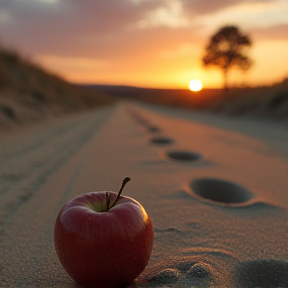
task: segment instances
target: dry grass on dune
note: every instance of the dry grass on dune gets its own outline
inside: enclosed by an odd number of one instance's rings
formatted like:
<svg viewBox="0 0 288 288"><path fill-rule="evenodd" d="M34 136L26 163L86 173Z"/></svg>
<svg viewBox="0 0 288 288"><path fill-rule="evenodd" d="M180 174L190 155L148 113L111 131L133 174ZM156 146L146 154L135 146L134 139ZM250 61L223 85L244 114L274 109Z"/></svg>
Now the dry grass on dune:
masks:
<svg viewBox="0 0 288 288"><path fill-rule="evenodd" d="M288 77L280 83L271 86L263 87L230 89L226 93L222 93L220 97L211 102L207 107L209 109L215 111L223 112L230 115L244 115L269 118L281 120L288 119Z"/></svg>
<svg viewBox="0 0 288 288"><path fill-rule="evenodd" d="M288 77L281 82L281 83L266 87L244 88L231 88L226 91L219 89L204 89L201 91L196 93L183 89L166 89L168 90L160 89L157 91L152 91L144 96L137 97L139 100L150 103L178 108L192 109L209 111L227 114L233 116L242 116L262 117L272 119L277 119L281 120L288 119Z"/></svg>
<svg viewBox="0 0 288 288"><path fill-rule="evenodd" d="M68 113L79 111L90 108L94 108L103 105L108 104L114 101L112 97L100 93L76 86L65 81L59 77L49 73L29 61L24 59L16 52L10 49L0 48L0 128L5 129L9 129L20 124L24 124L41 120L51 116L57 116Z"/></svg>

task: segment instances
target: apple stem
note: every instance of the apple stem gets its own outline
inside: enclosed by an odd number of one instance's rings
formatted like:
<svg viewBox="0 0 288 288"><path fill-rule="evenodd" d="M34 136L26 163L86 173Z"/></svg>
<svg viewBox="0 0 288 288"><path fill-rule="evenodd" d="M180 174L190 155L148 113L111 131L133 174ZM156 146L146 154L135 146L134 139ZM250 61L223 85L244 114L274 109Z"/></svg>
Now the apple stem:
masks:
<svg viewBox="0 0 288 288"><path fill-rule="evenodd" d="M122 183L121 187L119 191L116 199L113 204L112 204L110 208L109 207L110 197L109 200L107 202L107 209L108 207L107 211L113 207L119 199L122 191L125 186L127 183L128 181L129 183L130 179L129 177L125 177L125 178ZM106 197L107 199L107 196Z"/></svg>
<svg viewBox="0 0 288 288"><path fill-rule="evenodd" d="M109 192L106 192L105 197L106 195L106 204L107 202L106 208L107 212L109 210L109 206L110 202Z"/></svg>

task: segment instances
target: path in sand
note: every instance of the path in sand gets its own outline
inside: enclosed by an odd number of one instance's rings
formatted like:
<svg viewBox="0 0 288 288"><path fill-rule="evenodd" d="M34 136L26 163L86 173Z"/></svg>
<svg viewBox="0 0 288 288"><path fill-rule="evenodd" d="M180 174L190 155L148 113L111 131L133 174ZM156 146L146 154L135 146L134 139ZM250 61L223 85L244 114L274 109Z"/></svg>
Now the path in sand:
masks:
<svg viewBox="0 0 288 288"><path fill-rule="evenodd" d="M248 126L247 135L236 132L240 122L235 122L235 132L216 127L221 125L218 116L195 119L181 118L168 111L159 113L154 109L125 103L35 126L4 135L0 142L0 287L77 287L59 264L53 245L53 230L55 220L62 206L71 198L85 192L97 190L118 190L123 178L130 175L131 179L123 194L133 197L143 204L154 223L155 239L151 260L147 270L142 276L146 279L152 278L155 284L166 284L178 281L177 287L182 283L195 283L206 287L205 277L212 283L230 283L234 268L252 283L259 284L251 272L267 262L250 262L259 259L277 259L276 270L283 264L282 260L288 259L286 244L288 236L287 190L288 152L282 142L288 134L284 127L273 139L259 135L253 139ZM238 196L232 200L226 195L222 195L216 204L210 201L214 196L203 191L218 186L220 193L226 187L221 180L228 180L228 188ZM286 281L285 275L279 275L268 265L268 270ZM257 131L264 130L264 125L254 124ZM188 159L183 161L170 158L168 155ZM216 184L209 185L209 178L216 180ZM266 134L274 132L272 123ZM250 260L246 266L236 266ZM155 143L150 142L152 138L157 138ZM235 188L237 183L243 188ZM193 194L193 188L199 195ZM238 203L230 205L229 201Z"/></svg>

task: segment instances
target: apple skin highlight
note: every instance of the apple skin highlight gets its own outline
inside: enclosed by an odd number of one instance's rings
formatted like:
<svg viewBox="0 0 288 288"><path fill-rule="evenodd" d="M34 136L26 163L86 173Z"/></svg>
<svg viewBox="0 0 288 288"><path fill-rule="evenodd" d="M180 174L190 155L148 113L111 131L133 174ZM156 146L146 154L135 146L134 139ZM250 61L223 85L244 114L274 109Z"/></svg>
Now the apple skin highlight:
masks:
<svg viewBox="0 0 288 288"><path fill-rule="evenodd" d="M86 286L97 285L97 287L125 287L132 283L137 276L142 272L148 263L152 249L154 236L152 222L141 204L135 200L129 197L121 196L113 207L107 210L107 198L109 203L114 203L117 197L117 193L109 191L101 191L87 193L76 197L64 205L59 214L56 221L54 231L54 241L56 252L63 267L71 277L77 282Z"/></svg>

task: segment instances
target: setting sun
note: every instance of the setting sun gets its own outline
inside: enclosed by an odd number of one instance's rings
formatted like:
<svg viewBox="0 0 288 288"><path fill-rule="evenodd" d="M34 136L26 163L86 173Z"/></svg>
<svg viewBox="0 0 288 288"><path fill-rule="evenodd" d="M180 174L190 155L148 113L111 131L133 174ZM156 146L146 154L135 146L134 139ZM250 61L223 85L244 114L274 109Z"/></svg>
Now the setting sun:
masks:
<svg viewBox="0 0 288 288"><path fill-rule="evenodd" d="M202 82L200 80L194 79L195 80L191 80L189 83L189 89L194 92L200 91L201 90L203 86L202 87Z"/></svg>

